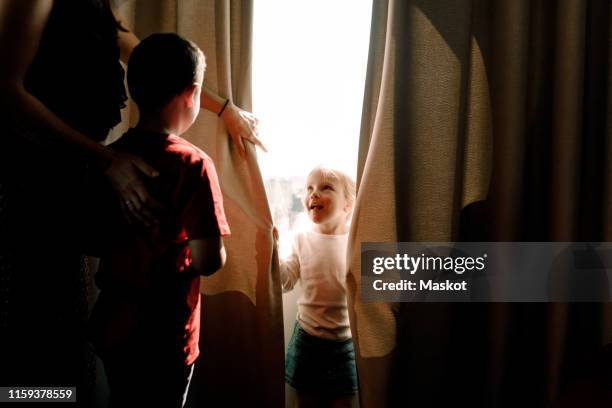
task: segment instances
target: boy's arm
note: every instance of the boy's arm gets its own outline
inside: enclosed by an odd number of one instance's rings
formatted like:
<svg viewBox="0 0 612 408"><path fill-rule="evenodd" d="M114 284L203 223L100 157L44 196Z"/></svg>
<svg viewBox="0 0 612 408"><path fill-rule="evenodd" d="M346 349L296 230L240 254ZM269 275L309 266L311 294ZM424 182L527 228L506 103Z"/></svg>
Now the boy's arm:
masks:
<svg viewBox="0 0 612 408"><path fill-rule="evenodd" d="M191 265L200 275L209 276L213 274L221 268L225 264L226 258L226 252L221 237L216 238L198 239L188 241L192 263Z"/></svg>
<svg viewBox="0 0 612 408"><path fill-rule="evenodd" d="M213 274L223 266L226 260L226 252L221 237L230 235L230 231L223 208L223 199L217 175L212 160L206 156L195 160L194 156L188 159L193 162L185 168L185 172L181 177L182 181L178 191L179 201L175 204L180 211L180 224L184 229L188 242L192 269L202 275L207 276Z"/></svg>

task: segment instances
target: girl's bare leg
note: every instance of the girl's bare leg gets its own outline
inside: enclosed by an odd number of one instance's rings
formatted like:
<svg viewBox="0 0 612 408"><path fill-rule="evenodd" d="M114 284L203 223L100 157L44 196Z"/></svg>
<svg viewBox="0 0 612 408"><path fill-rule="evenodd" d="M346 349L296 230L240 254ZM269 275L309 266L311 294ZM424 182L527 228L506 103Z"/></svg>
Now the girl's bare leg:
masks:
<svg viewBox="0 0 612 408"><path fill-rule="evenodd" d="M354 393L353 395L349 395L336 398L332 400L330 405L329 406L333 408L352 408L356 406L356 396Z"/></svg>
<svg viewBox="0 0 612 408"><path fill-rule="evenodd" d="M302 393L298 392L296 395L296 399L295 408L317 408L322 407L324 408L328 405L325 405L325 401L317 395L313 394Z"/></svg>

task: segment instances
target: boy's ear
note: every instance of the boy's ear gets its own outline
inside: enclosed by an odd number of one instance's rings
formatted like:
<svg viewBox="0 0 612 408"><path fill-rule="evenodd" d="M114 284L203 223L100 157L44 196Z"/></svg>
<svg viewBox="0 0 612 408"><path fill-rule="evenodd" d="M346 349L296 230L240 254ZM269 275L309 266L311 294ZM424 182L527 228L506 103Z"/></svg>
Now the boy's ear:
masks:
<svg viewBox="0 0 612 408"><path fill-rule="evenodd" d="M186 106L189 108L193 107L194 103L196 103L195 99L195 95L198 87L200 85L193 83L195 84L190 85L183 93L184 98Z"/></svg>

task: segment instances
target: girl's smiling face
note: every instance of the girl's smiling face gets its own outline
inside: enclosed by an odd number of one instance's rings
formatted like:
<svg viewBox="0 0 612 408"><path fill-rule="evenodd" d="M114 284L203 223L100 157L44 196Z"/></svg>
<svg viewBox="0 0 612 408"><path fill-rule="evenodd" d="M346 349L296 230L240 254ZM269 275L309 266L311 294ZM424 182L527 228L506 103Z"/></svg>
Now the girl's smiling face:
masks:
<svg viewBox="0 0 612 408"><path fill-rule="evenodd" d="M309 217L314 224L316 231L325 234L342 234L346 232L347 219L352 209L352 204L348 201L343 187L337 177L326 172L320 171L315 171L309 175L306 184L306 195L304 199L304 204Z"/></svg>

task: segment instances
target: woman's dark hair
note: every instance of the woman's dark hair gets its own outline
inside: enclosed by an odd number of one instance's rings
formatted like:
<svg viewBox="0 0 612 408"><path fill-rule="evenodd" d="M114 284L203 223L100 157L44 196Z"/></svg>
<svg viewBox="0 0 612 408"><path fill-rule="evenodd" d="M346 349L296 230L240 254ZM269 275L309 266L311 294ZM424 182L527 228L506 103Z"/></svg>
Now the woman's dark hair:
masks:
<svg viewBox="0 0 612 408"><path fill-rule="evenodd" d="M127 77L129 92L141 111L150 112L157 112L167 104L174 96L178 95L198 80L198 73L205 68L205 60L202 51L193 43L174 33L162 33L151 35L142 41L133 51L129 60Z"/></svg>
<svg viewBox="0 0 612 408"><path fill-rule="evenodd" d="M115 24L116 29L119 31L127 32L128 30L120 24L122 23L116 19L112 11L112 8L110 4L110 0L88 0L90 1L97 7L102 10L110 17L111 17Z"/></svg>

